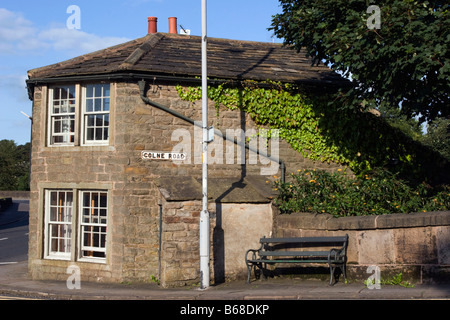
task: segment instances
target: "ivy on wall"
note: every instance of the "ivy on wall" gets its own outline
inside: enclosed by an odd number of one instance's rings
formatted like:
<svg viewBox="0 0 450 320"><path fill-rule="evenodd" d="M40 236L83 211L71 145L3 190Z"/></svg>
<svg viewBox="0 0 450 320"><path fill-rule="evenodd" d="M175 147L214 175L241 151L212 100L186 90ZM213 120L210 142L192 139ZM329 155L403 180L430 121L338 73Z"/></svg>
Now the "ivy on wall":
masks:
<svg viewBox="0 0 450 320"><path fill-rule="evenodd" d="M239 109L249 114L258 125L267 125L274 129L278 129L280 137L290 144L292 148L311 160L336 163L348 166L355 174L360 176L377 167L387 166L391 163L396 163L396 172L402 172L406 175L413 175L419 179L425 179L423 172L423 163L440 161L435 154L388 124L381 118L367 112L359 112L342 108L336 103L331 102L327 94L310 94L303 92L295 85L269 81L260 82L250 81L243 81L236 85L225 83L208 87L208 97L214 102L218 113L220 104L231 110ZM201 87L187 87L177 86L177 90L181 99L194 102L201 99L202 95ZM435 170L440 166L434 165Z"/></svg>

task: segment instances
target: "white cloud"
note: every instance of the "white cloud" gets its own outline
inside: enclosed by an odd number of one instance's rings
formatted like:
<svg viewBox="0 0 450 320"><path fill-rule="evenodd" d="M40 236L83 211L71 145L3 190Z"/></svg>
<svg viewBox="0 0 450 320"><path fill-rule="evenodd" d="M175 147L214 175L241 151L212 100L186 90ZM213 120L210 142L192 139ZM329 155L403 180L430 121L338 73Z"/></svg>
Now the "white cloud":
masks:
<svg viewBox="0 0 450 320"><path fill-rule="evenodd" d="M33 26L32 22L28 21L22 15L0 8L0 53L7 54L12 54L16 53L17 49L25 48L29 40L33 40L36 34L36 30Z"/></svg>
<svg viewBox="0 0 450 320"><path fill-rule="evenodd" d="M0 9L0 54L29 54L34 52L42 54L42 50L51 50L67 52L72 56L91 52L128 41L130 39L115 37L104 37L74 29L72 30L62 27L51 27L47 29L40 30L30 21L25 18L20 14L1 8Z"/></svg>
<svg viewBox="0 0 450 320"><path fill-rule="evenodd" d="M78 30L65 28L53 28L39 32L38 37L41 43L44 43L51 48L58 51L65 51L74 54L82 54L91 52L119 44L131 40L126 38L112 37L103 37Z"/></svg>

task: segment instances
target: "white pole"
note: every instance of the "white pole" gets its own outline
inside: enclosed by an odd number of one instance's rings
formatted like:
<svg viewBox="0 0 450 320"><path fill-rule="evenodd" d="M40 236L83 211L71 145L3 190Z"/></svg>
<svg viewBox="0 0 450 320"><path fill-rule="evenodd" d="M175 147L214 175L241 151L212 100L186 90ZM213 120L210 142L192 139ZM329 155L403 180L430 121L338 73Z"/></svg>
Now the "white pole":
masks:
<svg viewBox="0 0 450 320"><path fill-rule="evenodd" d="M202 165L202 192L203 196L202 203L202 211L200 215L200 272L201 282L200 289L206 289L209 287L210 279L210 219L208 209L208 198L207 185L208 173L207 169L208 155L208 125L207 108L208 104L207 85L207 0L202 0L202 122L203 132Z"/></svg>

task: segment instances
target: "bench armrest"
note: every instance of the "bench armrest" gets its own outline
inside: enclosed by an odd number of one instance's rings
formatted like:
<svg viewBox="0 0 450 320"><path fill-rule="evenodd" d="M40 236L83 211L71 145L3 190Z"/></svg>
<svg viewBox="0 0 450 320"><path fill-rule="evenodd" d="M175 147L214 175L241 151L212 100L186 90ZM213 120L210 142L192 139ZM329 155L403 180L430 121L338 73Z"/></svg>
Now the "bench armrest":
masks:
<svg viewBox="0 0 450 320"><path fill-rule="evenodd" d="M255 260L257 259L256 254L258 251L259 253L259 249L250 249L248 250L247 251L245 257L246 264L248 264L248 261L251 260ZM249 260L249 255L251 252L251 257Z"/></svg>
<svg viewBox="0 0 450 320"><path fill-rule="evenodd" d="M345 259L345 255L344 253L345 248L338 249L334 248L333 248L329 251L328 258L329 263L332 259L333 257L334 261L337 261L343 260Z"/></svg>

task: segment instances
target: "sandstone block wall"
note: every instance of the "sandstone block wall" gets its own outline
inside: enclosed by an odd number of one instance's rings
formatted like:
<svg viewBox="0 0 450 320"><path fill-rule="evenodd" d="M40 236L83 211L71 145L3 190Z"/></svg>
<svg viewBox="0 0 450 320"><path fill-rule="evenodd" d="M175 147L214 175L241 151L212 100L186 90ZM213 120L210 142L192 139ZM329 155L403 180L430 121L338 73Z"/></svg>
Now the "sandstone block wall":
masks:
<svg viewBox="0 0 450 320"><path fill-rule="evenodd" d="M427 213L395 214L380 216L347 217L335 218L327 214L314 215L307 213L302 213L287 215L277 215L274 224L274 234L281 237L349 235L349 244L347 253L349 275L355 279L367 279L367 267L373 265L379 266L386 280L390 275L402 272L404 276L409 277L419 282L450 281L450 212L429 212Z"/></svg>
<svg viewBox="0 0 450 320"><path fill-rule="evenodd" d="M237 204L223 203L211 203L208 209L210 213L210 258L211 282L216 283L221 283L228 279L243 279L247 271L244 258L247 249L258 247L260 237L271 235L273 217L270 203L262 204L255 204L241 203ZM202 201L191 201L169 202L163 201L162 208L162 250L161 265L162 273L161 284L167 287L198 283L200 276L199 235L199 218L202 207Z"/></svg>

